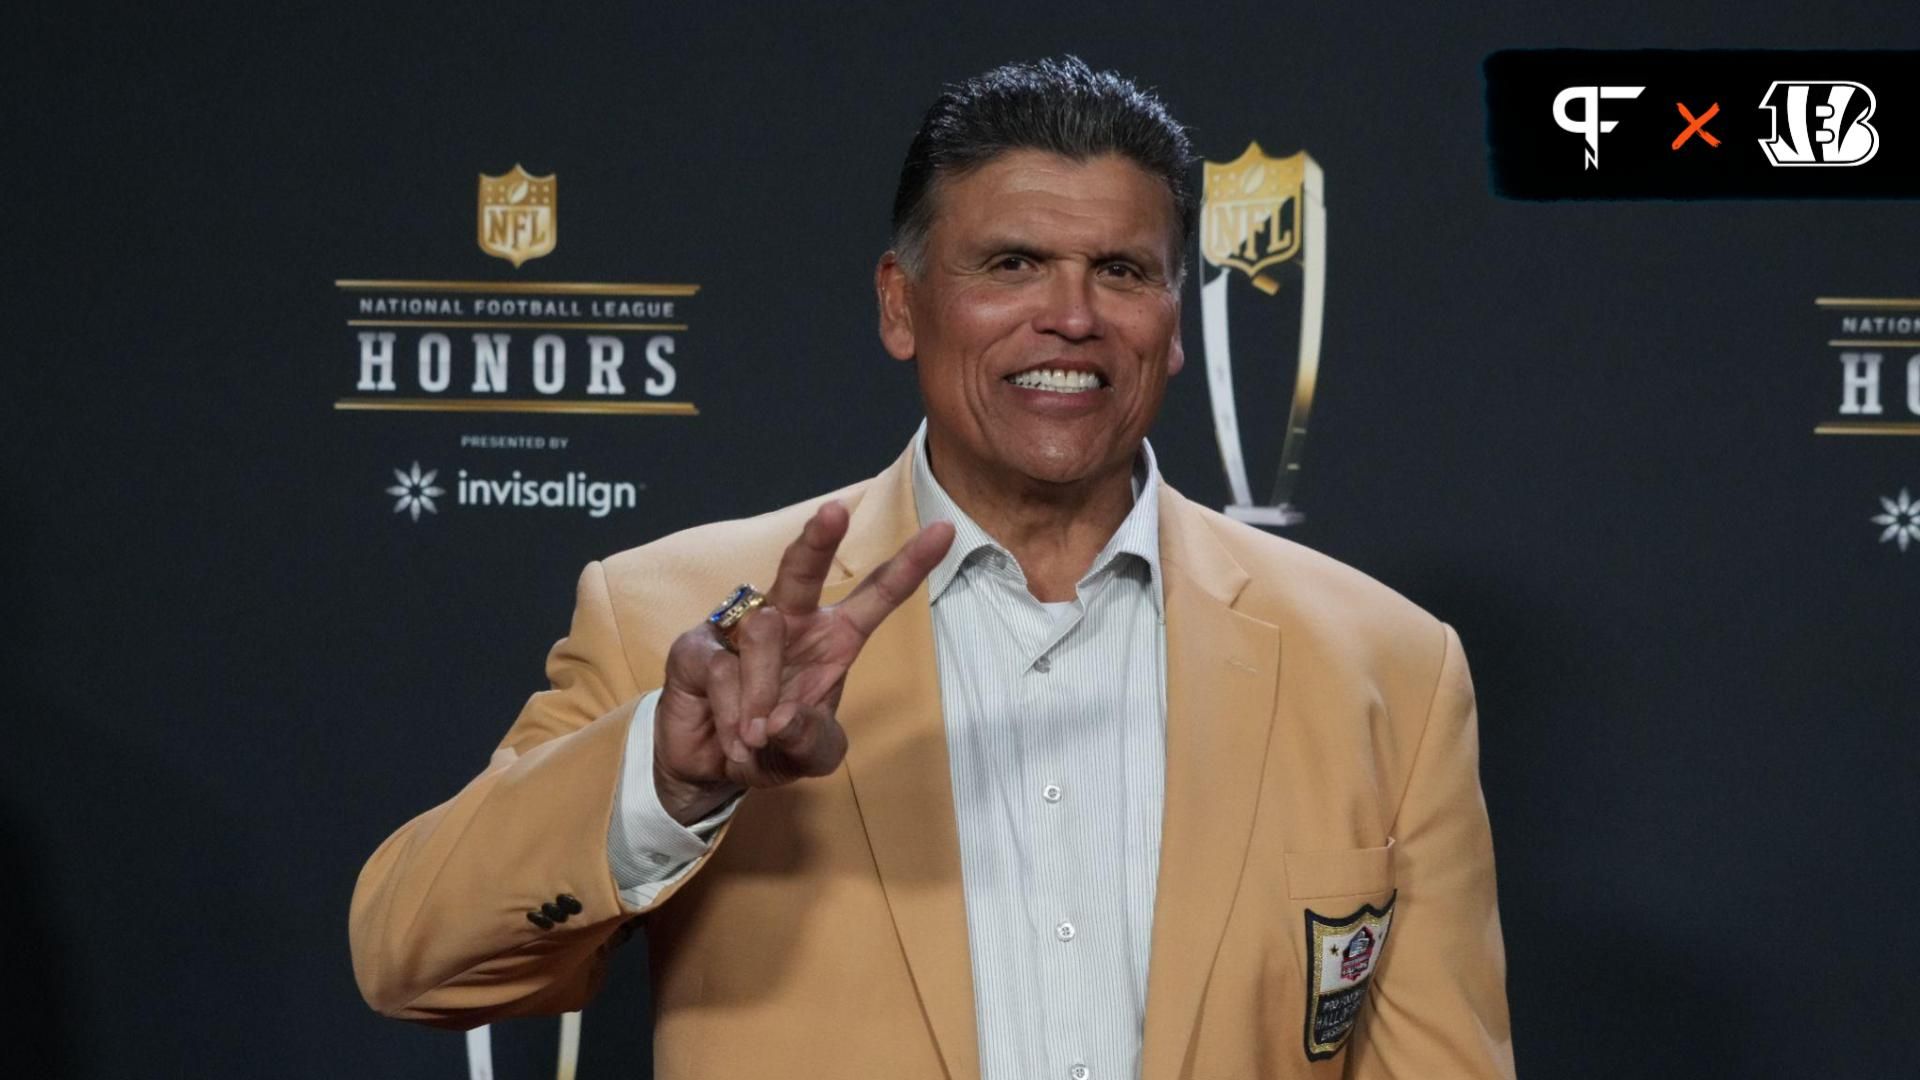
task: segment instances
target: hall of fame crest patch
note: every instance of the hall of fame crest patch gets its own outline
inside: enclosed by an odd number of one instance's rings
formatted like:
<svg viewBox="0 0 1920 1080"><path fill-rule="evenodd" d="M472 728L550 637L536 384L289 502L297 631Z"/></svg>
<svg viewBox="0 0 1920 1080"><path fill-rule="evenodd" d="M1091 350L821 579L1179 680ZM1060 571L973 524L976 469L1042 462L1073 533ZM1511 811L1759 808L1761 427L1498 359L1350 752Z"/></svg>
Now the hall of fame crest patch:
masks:
<svg viewBox="0 0 1920 1080"><path fill-rule="evenodd" d="M1382 954L1391 923L1394 899L1390 897L1384 909L1366 905L1345 918L1328 918L1310 910L1305 913L1308 961L1305 1048L1309 1061L1330 1058L1345 1045L1365 1001L1370 980Z"/></svg>

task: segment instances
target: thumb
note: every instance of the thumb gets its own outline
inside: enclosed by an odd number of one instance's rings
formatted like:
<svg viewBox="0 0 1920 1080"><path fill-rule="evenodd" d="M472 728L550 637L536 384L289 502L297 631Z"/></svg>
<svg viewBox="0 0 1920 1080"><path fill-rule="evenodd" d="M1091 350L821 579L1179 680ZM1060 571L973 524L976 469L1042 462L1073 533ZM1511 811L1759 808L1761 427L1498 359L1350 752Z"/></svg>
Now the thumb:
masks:
<svg viewBox="0 0 1920 1080"><path fill-rule="evenodd" d="M784 701L774 709L767 721L769 748L780 754L795 774L812 777L826 776L836 770L845 757L848 741L844 730L830 710L822 705L801 705Z"/></svg>

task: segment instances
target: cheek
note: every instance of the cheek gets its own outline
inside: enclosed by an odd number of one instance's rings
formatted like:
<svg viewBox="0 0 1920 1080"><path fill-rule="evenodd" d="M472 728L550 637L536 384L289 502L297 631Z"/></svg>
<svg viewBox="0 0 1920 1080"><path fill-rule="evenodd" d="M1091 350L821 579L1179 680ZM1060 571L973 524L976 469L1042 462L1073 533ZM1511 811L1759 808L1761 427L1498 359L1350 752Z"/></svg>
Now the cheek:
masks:
<svg viewBox="0 0 1920 1080"><path fill-rule="evenodd" d="M1156 360L1164 362L1167 375L1173 375L1184 365L1184 354L1179 340L1178 309L1157 303L1152 305L1130 305L1113 313L1110 323L1122 336L1130 353L1142 359L1142 370L1150 370Z"/></svg>
<svg viewBox="0 0 1920 1080"><path fill-rule="evenodd" d="M943 345L955 353L971 356L984 352L991 345L1015 333L1029 321L1028 303L1018 290L989 288L964 291L953 296L935 312L935 335Z"/></svg>

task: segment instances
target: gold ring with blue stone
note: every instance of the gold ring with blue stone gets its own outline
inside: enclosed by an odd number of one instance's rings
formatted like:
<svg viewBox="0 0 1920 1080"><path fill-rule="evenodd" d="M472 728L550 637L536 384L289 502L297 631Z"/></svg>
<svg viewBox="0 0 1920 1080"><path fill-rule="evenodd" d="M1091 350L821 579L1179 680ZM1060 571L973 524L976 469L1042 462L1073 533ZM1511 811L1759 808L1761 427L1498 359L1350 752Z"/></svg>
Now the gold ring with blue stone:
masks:
<svg viewBox="0 0 1920 1080"><path fill-rule="evenodd" d="M766 596L751 585L742 583L708 616L708 622L720 644L731 652L739 652L734 637L740 623L748 616L766 604Z"/></svg>

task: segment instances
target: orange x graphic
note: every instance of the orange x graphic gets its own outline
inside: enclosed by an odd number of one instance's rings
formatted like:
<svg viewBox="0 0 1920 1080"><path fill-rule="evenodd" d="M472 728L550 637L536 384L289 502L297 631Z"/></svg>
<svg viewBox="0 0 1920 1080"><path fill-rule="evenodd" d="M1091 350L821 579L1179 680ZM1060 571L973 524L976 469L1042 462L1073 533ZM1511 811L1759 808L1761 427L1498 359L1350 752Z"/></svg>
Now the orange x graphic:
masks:
<svg viewBox="0 0 1920 1080"><path fill-rule="evenodd" d="M1690 123L1672 142L1671 149L1676 151L1693 135L1697 133L1709 146L1717 148L1721 142L1703 127L1719 110L1718 102L1714 103L1701 115L1697 118L1683 104L1676 102L1676 106L1681 116Z"/></svg>

